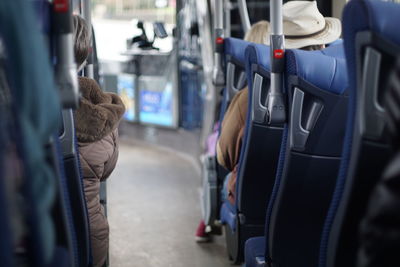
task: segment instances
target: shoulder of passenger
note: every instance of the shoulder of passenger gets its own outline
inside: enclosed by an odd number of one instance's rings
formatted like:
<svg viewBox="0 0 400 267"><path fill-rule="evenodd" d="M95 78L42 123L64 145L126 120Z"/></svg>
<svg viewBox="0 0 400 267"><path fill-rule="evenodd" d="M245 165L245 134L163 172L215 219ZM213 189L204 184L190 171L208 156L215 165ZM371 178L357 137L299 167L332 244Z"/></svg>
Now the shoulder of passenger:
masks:
<svg viewBox="0 0 400 267"><path fill-rule="evenodd" d="M114 138L112 133L95 142L87 143L79 143L79 151L82 157L84 157L86 161L90 164L103 164L108 161L116 149L115 144L115 136Z"/></svg>

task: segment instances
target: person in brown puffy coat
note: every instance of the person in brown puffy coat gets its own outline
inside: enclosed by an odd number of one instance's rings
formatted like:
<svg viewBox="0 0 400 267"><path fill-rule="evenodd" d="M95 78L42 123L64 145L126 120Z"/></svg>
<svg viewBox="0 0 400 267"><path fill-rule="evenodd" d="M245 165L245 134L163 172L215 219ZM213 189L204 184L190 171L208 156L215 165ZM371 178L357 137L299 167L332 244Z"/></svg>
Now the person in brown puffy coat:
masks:
<svg viewBox="0 0 400 267"><path fill-rule="evenodd" d="M84 77L79 77L79 87L81 95L80 104L79 108L75 111L75 124L78 143L81 166L83 175L84 189L89 217L91 246L92 246L93 262L95 267L103 266L106 260L109 244L109 228L107 220L105 216L104 209L100 202L100 183L108 178L115 167L118 157L118 126L124 112L125 108L120 98L116 94L103 92L95 80ZM85 21L78 16L74 16L74 39L75 59L81 70L84 65L90 48L90 39L88 30Z"/></svg>

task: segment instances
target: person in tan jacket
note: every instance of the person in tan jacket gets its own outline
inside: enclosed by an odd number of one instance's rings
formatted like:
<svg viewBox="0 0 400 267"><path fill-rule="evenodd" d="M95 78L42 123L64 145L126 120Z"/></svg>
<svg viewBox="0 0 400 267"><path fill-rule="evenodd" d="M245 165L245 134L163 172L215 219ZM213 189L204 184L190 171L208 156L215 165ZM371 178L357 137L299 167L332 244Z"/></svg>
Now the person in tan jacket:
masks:
<svg viewBox="0 0 400 267"><path fill-rule="evenodd" d="M283 31L285 35L285 42L286 48L291 49L316 50L323 49L325 45L338 39L341 34L341 21L335 18L323 17L318 10L317 5L315 1L290 1L283 5ZM236 184L237 172L245 126L248 107L248 88L246 87L235 95L224 117L222 124L221 133L217 145L217 162L231 172L224 184L224 190L227 190L225 196L233 205L235 202ZM269 28L267 22L259 22L253 26L245 38L251 42L269 44Z"/></svg>
<svg viewBox="0 0 400 267"><path fill-rule="evenodd" d="M75 112L75 125L78 142L79 153L83 177L84 190L89 217L90 235L94 267L98 267L103 266L106 260L109 244L109 228L103 207L100 202L100 183L108 178L114 169L118 158L118 126L125 109L121 99L115 94L103 92L95 80L84 77L79 77L79 87L81 95L80 104L79 108ZM90 45L89 33L85 21L80 17L74 15L74 25L75 59L81 70L85 63L84 63L89 53Z"/></svg>

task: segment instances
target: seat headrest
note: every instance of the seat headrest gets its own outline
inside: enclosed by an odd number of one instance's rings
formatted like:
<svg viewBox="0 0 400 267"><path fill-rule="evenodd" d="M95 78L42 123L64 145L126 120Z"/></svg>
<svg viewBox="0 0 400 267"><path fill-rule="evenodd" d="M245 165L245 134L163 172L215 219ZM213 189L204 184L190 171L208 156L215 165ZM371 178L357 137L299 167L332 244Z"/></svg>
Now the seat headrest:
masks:
<svg viewBox="0 0 400 267"><path fill-rule="evenodd" d="M312 51L299 50L295 49L286 51L286 74L295 75L319 88L319 89L331 92L337 94L343 94L348 86L348 79L346 62L344 58L337 58L325 55L323 51L324 50Z"/></svg>
<svg viewBox="0 0 400 267"><path fill-rule="evenodd" d="M245 64L245 51L247 47L247 46L252 43L239 39L235 38L226 38L224 41L224 47L225 55L233 58L237 61L243 64Z"/></svg>
<svg viewBox="0 0 400 267"><path fill-rule="evenodd" d="M341 38L330 45L326 48L322 50L321 49L322 54L329 56L331 56L337 58L345 58L344 46L343 41Z"/></svg>
<svg viewBox="0 0 400 267"><path fill-rule="evenodd" d="M398 29L400 22L400 6L398 3L369 0L365 0L363 1L350 1L344 12L344 31L355 31L372 30L388 40L397 44L400 44L400 37Z"/></svg>
<svg viewBox="0 0 400 267"><path fill-rule="evenodd" d="M246 59L246 63L250 64L250 67L252 64L256 64L260 66L266 70L266 71L270 72L271 68L270 63L270 46L268 46L260 44L251 44L247 47L245 55Z"/></svg>

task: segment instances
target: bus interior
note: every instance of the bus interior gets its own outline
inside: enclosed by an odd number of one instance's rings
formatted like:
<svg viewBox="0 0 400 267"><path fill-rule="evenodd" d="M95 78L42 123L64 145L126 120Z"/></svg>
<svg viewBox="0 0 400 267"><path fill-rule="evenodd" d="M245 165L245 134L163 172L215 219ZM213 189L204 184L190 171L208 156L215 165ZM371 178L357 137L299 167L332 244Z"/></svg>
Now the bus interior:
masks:
<svg viewBox="0 0 400 267"><path fill-rule="evenodd" d="M6 267L189 267L219 267L230 266L259 267L400 267L400 156L400 0L317 0L313 1L251 0L0 0L0 265ZM91 109L84 110L87 95L82 89L82 81L90 80L101 89L99 94L113 99L125 107L114 126L110 124L111 115L95 114L114 135L110 146L103 143L101 153L85 146L99 141L82 141L81 118L90 118ZM309 15L308 9L288 10L297 5L315 7L325 25L316 33L305 33L299 37L288 32L289 27L300 28ZM292 48L293 43L323 32L333 25L333 19L338 23L338 38L315 49L300 49L314 43ZM236 106L240 95L246 95L244 117L235 119L242 127L232 150L223 150L225 136L237 134L227 120L242 107ZM87 32L88 54L82 64L78 64L76 51L77 33L76 17L83 18ZM248 40L248 34L259 21L266 21L268 26L262 43ZM95 120L86 119L84 129L100 135ZM118 159L112 173L105 170L112 158L107 149L111 149ZM103 110L111 110L112 102L92 102ZM96 159L107 157L102 164L87 162L86 152ZM105 223L103 232L98 232L97 218ZM89 196L95 190L95 209ZM100 256L98 244L106 241ZM99 170L109 173L100 179ZM233 154L237 156L236 162L229 163ZM87 169L97 177L94 181Z"/></svg>

